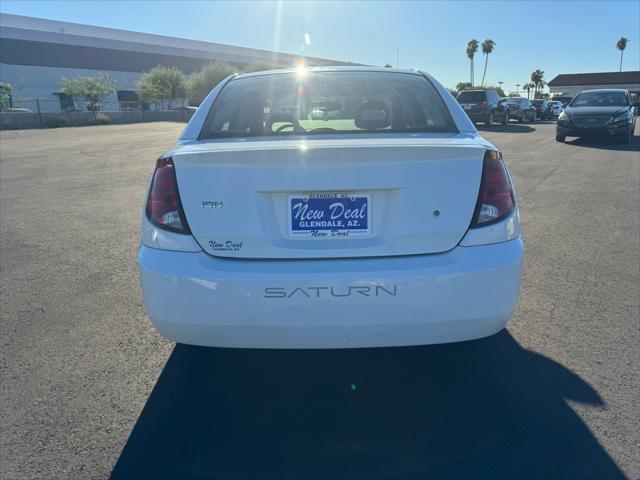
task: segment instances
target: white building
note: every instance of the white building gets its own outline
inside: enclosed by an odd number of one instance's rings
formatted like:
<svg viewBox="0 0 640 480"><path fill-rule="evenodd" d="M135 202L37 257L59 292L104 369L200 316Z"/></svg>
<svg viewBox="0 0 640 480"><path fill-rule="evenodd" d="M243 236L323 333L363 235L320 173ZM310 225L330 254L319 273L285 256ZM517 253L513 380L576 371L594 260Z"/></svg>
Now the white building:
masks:
<svg viewBox="0 0 640 480"><path fill-rule="evenodd" d="M224 61L241 68L248 65L259 64L287 67L294 65L301 58L295 55L164 36L0 13L0 82L9 82L12 86L13 105L34 109L37 97L42 112L73 109L73 102L59 91L61 77L71 78L78 75L95 75L101 71L117 82L117 92L102 103L118 106L137 100L136 84L142 73L158 65L175 66L187 74L196 71L208 62L217 60ZM309 65L348 65L352 63L309 57L304 57L305 62Z"/></svg>
<svg viewBox="0 0 640 480"><path fill-rule="evenodd" d="M636 97L640 94L640 71L627 71L623 72L582 73L574 74L562 74L558 75L547 83L551 96L560 95L574 97L583 90L618 88L626 89Z"/></svg>

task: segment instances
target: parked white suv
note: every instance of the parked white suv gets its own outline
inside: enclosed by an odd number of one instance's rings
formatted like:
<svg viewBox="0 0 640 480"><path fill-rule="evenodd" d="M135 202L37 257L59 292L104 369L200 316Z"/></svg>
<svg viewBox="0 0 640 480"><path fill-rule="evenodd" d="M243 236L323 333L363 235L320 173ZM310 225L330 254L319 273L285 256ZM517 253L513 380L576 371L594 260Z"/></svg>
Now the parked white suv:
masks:
<svg viewBox="0 0 640 480"><path fill-rule="evenodd" d="M230 77L214 88L188 123L178 143L157 161L142 219L142 237L137 260L148 314L161 334L174 341L207 346L266 348L339 348L428 344L475 339L499 332L513 313L519 292L523 252L516 201L508 171L497 149L480 136L456 100L434 78L416 71L346 67L252 73ZM332 104L331 119L313 114L317 104Z"/></svg>

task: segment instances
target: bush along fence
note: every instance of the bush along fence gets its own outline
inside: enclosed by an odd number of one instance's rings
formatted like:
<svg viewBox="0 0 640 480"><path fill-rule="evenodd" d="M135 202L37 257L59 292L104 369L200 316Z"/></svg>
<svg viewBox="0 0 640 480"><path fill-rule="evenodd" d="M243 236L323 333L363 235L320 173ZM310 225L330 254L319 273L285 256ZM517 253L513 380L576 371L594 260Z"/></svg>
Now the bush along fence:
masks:
<svg viewBox="0 0 640 480"><path fill-rule="evenodd" d="M187 107L182 103L170 109L159 109L153 110L139 102L118 102L100 104L96 110L82 110L52 111L59 107L58 100L46 100L36 99L28 101L23 101L11 108L0 111L0 130L56 128L60 127L135 123L165 121L180 122L187 122L196 110L192 107Z"/></svg>

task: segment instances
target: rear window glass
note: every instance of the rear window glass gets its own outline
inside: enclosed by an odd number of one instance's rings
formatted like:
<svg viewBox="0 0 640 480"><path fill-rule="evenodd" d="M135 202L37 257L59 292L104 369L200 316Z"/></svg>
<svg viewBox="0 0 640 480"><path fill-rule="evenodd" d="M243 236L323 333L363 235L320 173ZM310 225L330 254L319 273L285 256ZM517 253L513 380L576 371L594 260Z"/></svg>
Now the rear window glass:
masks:
<svg viewBox="0 0 640 480"><path fill-rule="evenodd" d="M583 93L579 95L572 101L571 106L573 107L588 106L625 106L629 105L627 95L623 92L611 92L603 91L601 92L593 92Z"/></svg>
<svg viewBox="0 0 640 480"><path fill-rule="evenodd" d="M481 102L486 100L486 93L482 91L463 91L458 95L457 100L460 102Z"/></svg>
<svg viewBox="0 0 640 480"><path fill-rule="evenodd" d="M379 72L306 72L302 73L287 73L240 78L229 82L216 99L208 116L200 136L201 139L238 137L269 136L386 132L452 132L456 131L444 102L429 81L421 75Z"/></svg>

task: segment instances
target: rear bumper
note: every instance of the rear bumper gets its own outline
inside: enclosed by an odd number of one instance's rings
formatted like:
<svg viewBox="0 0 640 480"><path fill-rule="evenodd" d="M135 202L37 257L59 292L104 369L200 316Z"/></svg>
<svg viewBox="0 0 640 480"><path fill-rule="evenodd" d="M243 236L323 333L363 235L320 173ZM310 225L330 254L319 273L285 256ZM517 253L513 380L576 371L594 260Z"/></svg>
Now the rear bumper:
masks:
<svg viewBox="0 0 640 480"><path fill-rule="evenodd" d="M140 246L138 260L145 304L152 321L161 334L171 340L195 345L252 348L347 348L430 344L469 340L494 334L503 328L514 310L519 292L523 252L523 242L518 238L508 242L476 247L458 247L444 254L397 257L324 260L245 260L216 258L204 253L175 252Z"/></svg>
<svg viewBox="0 0 640 480"><path fill-rule="evenodd" d="M489 117L489 111L487 110L483 110L481 111L466 111L467 114L470 119L474 122L487 122Z"/></svg>

